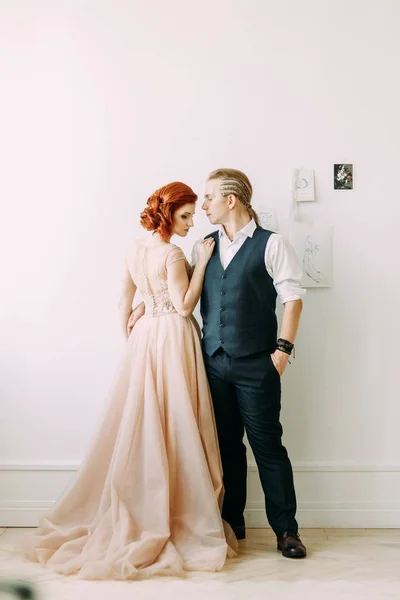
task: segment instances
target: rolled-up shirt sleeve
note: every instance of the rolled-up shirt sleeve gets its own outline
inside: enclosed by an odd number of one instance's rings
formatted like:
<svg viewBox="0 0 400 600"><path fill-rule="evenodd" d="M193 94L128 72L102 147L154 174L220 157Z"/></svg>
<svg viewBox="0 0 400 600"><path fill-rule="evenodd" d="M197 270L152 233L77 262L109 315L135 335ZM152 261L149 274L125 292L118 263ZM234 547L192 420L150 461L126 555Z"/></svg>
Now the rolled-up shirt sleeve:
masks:
<svg viewBox="0 0 400 600"><path fill-rule="evenodd" d="M268 240L265 252L265 263L267 271L272 278L276 290L280 301L284 304L289 301L301 299L307 292L302 286L301 282L303 273L294 249L286 239L277 234L272 234Z"/></svg>

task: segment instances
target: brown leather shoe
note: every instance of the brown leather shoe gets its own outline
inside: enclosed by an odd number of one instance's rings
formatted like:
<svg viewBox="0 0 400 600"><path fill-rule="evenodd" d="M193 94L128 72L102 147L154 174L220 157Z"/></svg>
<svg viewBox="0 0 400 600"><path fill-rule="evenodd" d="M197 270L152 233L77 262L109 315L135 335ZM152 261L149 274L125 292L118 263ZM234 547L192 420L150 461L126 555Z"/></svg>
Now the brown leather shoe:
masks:
<svg viewBox="0 0 400 600"><path fill-rule="evenodd" d="M277 549L282 552L282 556L289 558L305 558L307 554L306 548L301 541L300 537L298 533L294 531L285 531L277 536Z"/></svg>

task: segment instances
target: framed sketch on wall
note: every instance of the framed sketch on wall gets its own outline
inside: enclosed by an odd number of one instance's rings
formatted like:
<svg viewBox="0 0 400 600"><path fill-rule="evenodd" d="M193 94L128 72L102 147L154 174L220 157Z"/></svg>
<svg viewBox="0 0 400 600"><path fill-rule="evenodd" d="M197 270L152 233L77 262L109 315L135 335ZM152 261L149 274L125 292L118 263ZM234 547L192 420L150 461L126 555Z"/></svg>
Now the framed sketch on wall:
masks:
<svg viewBox="0 0 400 600"><path fill-rule="evenodd" d="M333 283L333 227L325 227L325 228L310 226L303 223L292 223L290 227L289 239L295 250L303 271L302 285L307 288L324 287L331 287Z"/></svg>
<svg viewBox="0 0 400 600"><path fill-rule="evenodd" d="M311 202L315 201L314 171L311 169L303 167L295 170L295 202Z"/></svg>

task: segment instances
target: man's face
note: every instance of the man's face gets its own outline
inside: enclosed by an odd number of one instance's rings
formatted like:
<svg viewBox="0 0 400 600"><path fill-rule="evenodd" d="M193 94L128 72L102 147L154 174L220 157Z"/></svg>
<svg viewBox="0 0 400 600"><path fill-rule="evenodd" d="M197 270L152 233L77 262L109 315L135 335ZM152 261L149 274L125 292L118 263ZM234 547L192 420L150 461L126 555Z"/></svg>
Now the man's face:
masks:
<svg viewBox="0 0 400 600"><path fill-rule="evenodd" d="M202 208L206 213L209 220L212 224L223 224L226 220L229 214L228 199L223 196L220 190L220 186L221 180L219 179L208 180L206 184L205 195L205 199L203 203Z"/></svg>

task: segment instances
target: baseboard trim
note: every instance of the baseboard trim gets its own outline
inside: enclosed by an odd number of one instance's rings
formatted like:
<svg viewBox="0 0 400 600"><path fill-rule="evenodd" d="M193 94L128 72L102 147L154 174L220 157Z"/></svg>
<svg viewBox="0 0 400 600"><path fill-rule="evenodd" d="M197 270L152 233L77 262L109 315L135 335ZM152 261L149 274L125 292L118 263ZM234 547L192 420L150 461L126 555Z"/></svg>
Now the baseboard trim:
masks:
<svg viewBox="0 0 400 600"><path fill-rule="evenodd" d="M395 529L400 528L400 504L386 504L362 502L309 502L299 503L296 517L300 528L346 528ZM251 528L263 528L268 527L264 506L262 502L249 502L246 507L245 516L247 526Z"/></svg>
<svg viewBox="0 0 400 600"><path fill-rule="evenodd" d="M296 462L294 466L299 503L297 517L301 527L314 528L400 528L400 504L387 503L386 498L398 498L400 465L330 462ZM58 499L79 469L80 462L48 462L39 463L16 462L0 464L0 527L35 527L38 521L54 504L53 500ZM249 461L249 501L246 508L246 519L249 527L263 528L268 527L256 465L254 461ZM353 487L353 481L357 482Z"/></svg>
<svg viewBox="0 0 400 600"><path fill-rule="evenodd" d="M393 529L400 528L400 505L385 505L351 502L342 503L338 502L311 502L300 504L297 514L297 518L300 528L372 528ZM0 504L0 527L36 527L41 517L55 504L47 501L45 502L9 502ZM269 528L263 503L259 502L249 502L245 512L246 525L250 528Z"/></svg>

